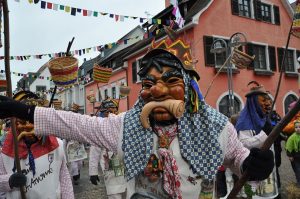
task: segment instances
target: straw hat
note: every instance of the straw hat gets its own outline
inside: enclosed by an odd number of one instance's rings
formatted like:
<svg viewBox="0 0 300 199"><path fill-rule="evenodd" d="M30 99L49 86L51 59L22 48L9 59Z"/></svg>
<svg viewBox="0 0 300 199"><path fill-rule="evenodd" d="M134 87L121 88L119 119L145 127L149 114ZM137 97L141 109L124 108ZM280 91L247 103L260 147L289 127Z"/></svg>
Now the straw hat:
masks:
<svg viewBox="0 0 300 199"><path fill-rule="evenodd" d="M257 82L256 81L252 81L250 82L249 82L247 86L253 85L250 89L250 91L244 96L247 97L248 97L252 95L267 94L268 94L268 93L263 85L261 85Z"/></svg>
<svg viewBox="0 0 300 199"><path fill-rule="evenodd" d="M72 111L77 113L80 107L78 104L74 103L73 103L71 108L71 112Z"/></svg>
<svg viewBox="0 0 300 199"><path fill-rule="evenodd" d="M54 109L58 110L62 110L62 101L60 100L54 100L53 103Z"/></svg>

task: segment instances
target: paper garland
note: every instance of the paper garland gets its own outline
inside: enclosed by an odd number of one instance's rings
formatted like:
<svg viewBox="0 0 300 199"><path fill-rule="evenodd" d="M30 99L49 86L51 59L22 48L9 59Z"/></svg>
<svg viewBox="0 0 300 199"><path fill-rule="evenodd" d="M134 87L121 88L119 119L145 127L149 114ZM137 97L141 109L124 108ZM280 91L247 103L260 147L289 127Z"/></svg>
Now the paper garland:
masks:
<svg viewBox="0 0 300 199"><path fill-rule="evenodd" d="M109 13L98 11L94 11L81 8L76 8L71 6L53 3L51 2L36 0L29 0L27 1L31 4L39 4L40 2L40 8L43 9L47 9L57 11L63 11L73 16L77 16L80 15L86 17L90 17L109 16L107 17L114 19L117 23L118 21L122 22L126 19L134 19L134 20L138 19L140 23L144 23L146 21L150 24L170 24L170 20L166 19L166 20L150 18L148 18L133 16L122 15ZM15 2L20 2L20 0L15 0Z"/></svg>

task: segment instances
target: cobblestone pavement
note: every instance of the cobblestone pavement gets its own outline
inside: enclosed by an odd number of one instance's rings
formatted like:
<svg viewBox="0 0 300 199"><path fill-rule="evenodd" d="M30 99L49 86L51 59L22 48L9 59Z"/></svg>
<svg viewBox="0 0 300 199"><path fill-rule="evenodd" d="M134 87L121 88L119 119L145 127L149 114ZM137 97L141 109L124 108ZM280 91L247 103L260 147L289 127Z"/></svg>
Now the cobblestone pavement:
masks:
<svg viewBox="0 0 300 199"><path fill-rule="evenodd" d="M81 171L81 178L79 182L79 185L74 185L75 198L78 199L107 199L106 194L103 178L104 177L100 176L100 183L96 186L90 183L88 173L88 162L86 159L85 162L83 169ZM286 193L286 187L291 183L296 181L295 176L293 172L289 161L284 150L283 151L281 155L282 159L282 163L280 168L279 169L280 174L281 178L282 187L281 190L282 195L281 199L285 199L287 198ZM283 142L282 145L283 147Z"/></svg>

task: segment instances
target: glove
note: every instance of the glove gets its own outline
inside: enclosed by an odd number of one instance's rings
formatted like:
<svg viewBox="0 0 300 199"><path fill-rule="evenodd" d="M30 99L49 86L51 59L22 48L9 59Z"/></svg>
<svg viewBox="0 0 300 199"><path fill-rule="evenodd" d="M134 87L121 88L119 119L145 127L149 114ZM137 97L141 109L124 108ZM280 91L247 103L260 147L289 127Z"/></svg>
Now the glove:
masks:
<svg viewBox="0 0 300 199"><path fill-rule="evenodd" d="M98 175L92 175L94 176L90 176L90 180L92 184L97 185L98 184L97 181L100 182Z"/></svg>
<svg viewBox="0 0 300 199"><path fill-rule="evenodd" d="M16 117L20 119L28 121L31 123L33 123L34 118L34 114L35 106L32 106L26 105L22 103L12 99L5 96L0 96L0 119L2 119L10 117Z"/></svg>
<svg viewBox="0 0 300 199"><path fill-rule="evenodd" d="M11 189L15 188L13 187L18 188L22 186L25 186L27 181L27 177L22 173L17 172L15 173L14 173L10 176L9 181L9 185Z"/></svg>
<svg viewBox="0 0 300 199"><path fill-rule="evenodd" d="M272 151L271 150L263 151L257 148L252 148L249 155L244 161L242 167L243 171L247 169L248 172L250 177L249 180L252 181L260 181L265 179L269 177L269 176L272 172L274 167L274 156Z"/></svg>

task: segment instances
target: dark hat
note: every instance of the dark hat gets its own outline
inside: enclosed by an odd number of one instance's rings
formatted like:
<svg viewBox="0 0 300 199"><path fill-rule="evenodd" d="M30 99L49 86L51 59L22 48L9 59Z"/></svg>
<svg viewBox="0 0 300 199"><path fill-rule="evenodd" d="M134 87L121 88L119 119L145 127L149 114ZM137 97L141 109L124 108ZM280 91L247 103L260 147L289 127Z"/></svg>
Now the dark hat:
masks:
<svg viewBox="0 0 300 199"><path fill-rule="evenodd" d="M167 34L168 34L167 38L157 43L153 41L150 48L150 51L142 58L141 63L141 68L140 72L147 64L148 60L150 60L150 58L160 54L166 53L171 55L171 58L173 58L181 63L181 67L186 71L198 79L199 81L200 77L195 68L195 62L192 57L190 45L185 43L183 39L172 36L176 33L172 30L168 29Z"/></svg>
<svg viewBox="0 0 300 199"><path fill-rule="evenodd" d="M105 111L109 108L117 108L118 110L118 101L114 99L109 98L107 99L102 101L100 107L99 105L99 110L100 112Z"/></svg>
<svg viewBox="0 0 300 199"><path fill-rule="evenodd" d="M250 89L250 91L244 96L247 97L254 95L262 95L269 94L266 90L264 86L259 84L259 83L255 81L250 81L252 82L249 82L247 86L253 85Z"/></svg>
<svg viewBox="0 0 300 199"><path fill-rule="evenodd" d="M18 91L13 97L14 100L19 101L25 104L30 105L41 106L45 106L46 102L46 101L42 99L37 95L34 93L30 91Z"/></svg>

